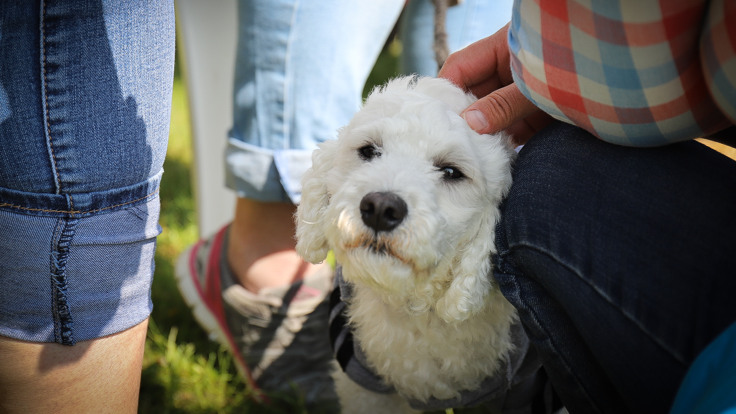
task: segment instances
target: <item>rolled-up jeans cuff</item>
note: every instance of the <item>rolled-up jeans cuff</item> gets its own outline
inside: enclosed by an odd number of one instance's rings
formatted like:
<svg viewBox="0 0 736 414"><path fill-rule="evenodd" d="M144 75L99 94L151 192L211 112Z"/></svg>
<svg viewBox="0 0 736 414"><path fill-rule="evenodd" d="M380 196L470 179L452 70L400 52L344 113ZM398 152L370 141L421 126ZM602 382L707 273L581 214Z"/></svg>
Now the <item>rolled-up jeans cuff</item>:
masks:
<svg viewBox="0 0 736 414"><path fill-rule="evenodd" d="M231 138L226 149L226 186L235 191L238 197L248 198L268 202L290 202L298 205L301 197L301 178L306 170L311 166L311 158L312 150L293 149L273 150L259 147Z"/></svg>
<svg viewBox="0 0 736 414"><path fill-rule="evenodd" d="M148 318L152 309L151 295L156 239L161 230L158 224L160 205L158 193L159 174L145 182L125 188L81 195L71 195L81 203L72 209L57 208L70 196L35 194L0 189L0 277L0 335L26 341L39 342L54 342L68 345L117 333L134 326Z"/></svg>

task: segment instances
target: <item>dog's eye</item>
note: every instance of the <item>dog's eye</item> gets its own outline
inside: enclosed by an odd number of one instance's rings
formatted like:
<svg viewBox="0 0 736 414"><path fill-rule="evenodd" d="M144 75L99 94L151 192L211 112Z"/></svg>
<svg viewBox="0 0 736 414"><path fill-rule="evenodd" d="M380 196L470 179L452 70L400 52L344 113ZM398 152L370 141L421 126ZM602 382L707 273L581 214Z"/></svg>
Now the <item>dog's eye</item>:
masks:
<svg viewBox="0 0 736 414"><path fill-rule="evenodd" d="M443 174L443 179L446 181L456 181L465 178L465 176L462 171L458 168L454 166L442 166L438 168Z"/></svg>
<svg viewBox="0 0 736 414"><path fill-rule="evenodd" d="M361 147L357 150L360 158L365 161L369 161L373 159L381 156L381 152L379 150L376 146L372 144L368 144Z"/></svg>

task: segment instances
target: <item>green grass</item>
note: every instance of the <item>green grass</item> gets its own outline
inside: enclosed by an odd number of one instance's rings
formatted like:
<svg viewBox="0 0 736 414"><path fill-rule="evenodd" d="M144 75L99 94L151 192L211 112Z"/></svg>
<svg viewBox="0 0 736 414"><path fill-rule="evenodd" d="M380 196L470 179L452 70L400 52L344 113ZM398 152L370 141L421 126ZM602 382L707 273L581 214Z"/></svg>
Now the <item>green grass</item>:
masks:
<svg viewBox="0 0 736 414"><path fill-rule="evenodd" d="M174 277L174 264L179 254L189 245L197 241L198 236L191 182L192 153L190 123L186 91L180 76L175 76L169 145L161 189L161 225L164 232L159 236L156 257L156 267L152 292L154 305L145 350L139 406L139 413L257 413L272 414L285 413L294 414L307 413L302 401L290 395L270 395L271 404L263 405L255 402L245 383L237 373L232 358L225 348L209 340L207 335L197 324L179 294ZM398 73L396 57L401 46L394 42L384 50L366 85L366 91ZM458 414L467 411L455 410Z"/></svg>

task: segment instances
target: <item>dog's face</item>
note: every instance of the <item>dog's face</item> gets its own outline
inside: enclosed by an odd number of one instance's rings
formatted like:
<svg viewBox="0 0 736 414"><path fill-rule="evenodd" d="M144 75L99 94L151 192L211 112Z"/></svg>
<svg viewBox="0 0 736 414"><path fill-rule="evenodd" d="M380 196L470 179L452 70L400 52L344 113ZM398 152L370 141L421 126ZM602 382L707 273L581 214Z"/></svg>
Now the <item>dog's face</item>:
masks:
<svg viewBox="0 0 736 414"><path fill-rule="evenodd" d="M462 320L481 308L491 287L490 254L494 252L493 243L494 227L498 218L498 205L510 185L510 161L514 153L506 139L499 136L480 135L471 130L458 113L475 100L445 80L429 78L398 78L370 95L363 108L339 134L338 140L323 143L313 156L313 167L304 176L302 200L297 213L297 249L308 261L323 261L329 248L343 267L346 280L371 287L380 292L385 300L414 312L436 311L445 321Z"/></svg>

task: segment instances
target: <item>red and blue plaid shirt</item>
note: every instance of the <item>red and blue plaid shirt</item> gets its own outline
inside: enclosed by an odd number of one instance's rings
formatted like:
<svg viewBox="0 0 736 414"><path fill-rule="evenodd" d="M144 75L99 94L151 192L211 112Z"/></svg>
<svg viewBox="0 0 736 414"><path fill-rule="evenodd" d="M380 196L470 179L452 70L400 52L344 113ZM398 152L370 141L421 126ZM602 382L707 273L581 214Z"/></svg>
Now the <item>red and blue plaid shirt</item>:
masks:
<svg viewBox="0 0 736 414"><path fill-rule="evenodd" d="M624 145L651 146L706 136L736 122L736 0L515 0L509 34L512 73L519 88L531 101L557 119L577 125L608 141Z"/></svg>

